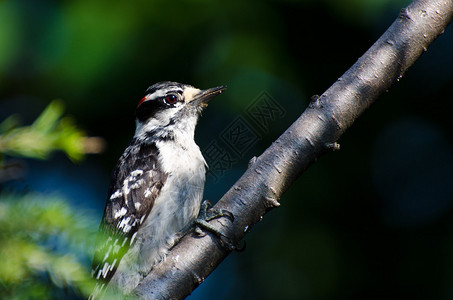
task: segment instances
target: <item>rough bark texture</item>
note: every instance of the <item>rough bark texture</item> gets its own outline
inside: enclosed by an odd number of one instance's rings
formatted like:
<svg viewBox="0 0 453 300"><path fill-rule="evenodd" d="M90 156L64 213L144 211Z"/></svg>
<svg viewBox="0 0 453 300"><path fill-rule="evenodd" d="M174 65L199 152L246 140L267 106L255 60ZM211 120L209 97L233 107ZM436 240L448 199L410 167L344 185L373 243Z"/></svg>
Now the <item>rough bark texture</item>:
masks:
<svg viewBox="0 0 453 300"><path fill-rule="evenodd" d="M279 205L278 200L304 170L324 152L338 148L336 142L343 133L363 111L395 82L399 80L405 72L427 48L444 30L453 17L453 0L416 0L406 8L402 9L399 16L391 26L369 50L342 76L323 94L312 102L302 115L261 156L252 160L246 172L222 198L215 207L228 210L235 216L234 223L225 217L210 222L227 234L237 244L256 222L261 220L266 212ZM156 267L141 283L134 293L140 297L146 299L180 299L185 297L204 280L229 253L211 234L200 237L193 233L185 236L172 250L165 261Z"/></svg>

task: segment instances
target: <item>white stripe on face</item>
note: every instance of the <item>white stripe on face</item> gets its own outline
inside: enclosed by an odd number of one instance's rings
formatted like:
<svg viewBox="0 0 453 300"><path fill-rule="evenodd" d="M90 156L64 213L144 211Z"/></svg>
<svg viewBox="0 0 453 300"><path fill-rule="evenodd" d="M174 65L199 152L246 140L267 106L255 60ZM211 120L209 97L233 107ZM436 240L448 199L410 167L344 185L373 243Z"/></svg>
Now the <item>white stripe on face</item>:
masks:
<svg viewBox="0 0 453 300"><path fill-rule="evenodd" d="M169 87L164 89L160 89L156 91L151 94L148 94L146 97L146 101L151 100L155 100L165 96L169 93L172 92L182 93L184 91L180 88L175 86L171 86Z"/></svg>

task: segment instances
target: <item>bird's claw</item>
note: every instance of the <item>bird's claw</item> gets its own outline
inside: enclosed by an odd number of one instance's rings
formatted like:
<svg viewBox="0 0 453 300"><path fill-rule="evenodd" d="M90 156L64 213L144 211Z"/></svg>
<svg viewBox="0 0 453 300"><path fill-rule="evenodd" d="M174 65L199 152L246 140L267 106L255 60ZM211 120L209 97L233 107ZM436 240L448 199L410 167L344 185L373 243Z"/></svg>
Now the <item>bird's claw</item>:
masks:
<svg viewBox="0 0 453 300"><path fill-rule="evenodd" d="M222 209L210 209L208 212L208 207L213 205L207 200L202 202L202 203L198 217L194 221L195 228L195 232L199 235L204 235L201 229L203 229L212 233L219 237L219 240L218 240L223 247L230 251L236 250L237 251L242 251L245 247L239 248L232 243L230 238L221 231L209 223L208 221L218 218L222 217L226 217L232 221L233 223L234 219L234 215L230 212L226 210Z"/></svg>

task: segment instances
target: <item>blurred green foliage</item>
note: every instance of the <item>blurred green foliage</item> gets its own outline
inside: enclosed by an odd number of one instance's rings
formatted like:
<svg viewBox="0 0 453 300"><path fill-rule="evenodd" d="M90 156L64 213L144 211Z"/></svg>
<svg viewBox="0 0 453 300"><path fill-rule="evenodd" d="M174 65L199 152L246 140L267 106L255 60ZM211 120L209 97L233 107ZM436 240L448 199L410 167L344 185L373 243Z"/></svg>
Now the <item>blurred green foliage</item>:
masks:
<svg viewBox="0 0 453 300"><path fill-rule="evenodd" d="M18 127L19 123L17 114L9 117L0 124L0 158L1 160L2 154L40 159L47 159L52 152L58 150L63 150L72 161L80 161L85 153L84 148L84 134L80 129L76 128L71 118L67 117L61 118L63 113L63 105L61 101L52 101L31 126Z"/></svg>
<svg viewBox="0 0 453 300"><path fill-rule="evenodd" d="M91 218L73 210L61 197L30 192L22 193L2 191L0 195L0 256L4 258L0 266L0 291L2 299L43 299L64 297L63 289L72 288L73 292L85 297L89 294L93 286L93 282L87 268L86 260L91 258L90 248L98 225ZM52 101L34 122L29 126L19 126L19 116L15 115L10 116L0 123L0 173L7 168L6 156L40 159L48 159L52 152L62 150L72 161L80 161L85 155L84 143L86 138L83 132L75 126L71 118L63 116L63 105L61 101ZM7 175L1 178L8 181Z"/></svg>
<svg viewBox="0 0 453 300"><path fill-rule="evenodd" d="M83 295L88 295L92 287L90 275L86 267L81 261L81 256L86 258L92 255L86 251L92 243L97 227L92 218L74 212L60 197L52 195L44 195L33 193L22 194L1 193L0 198L0 225L2 229L0 236L0 254L3 259L0 269L0 290L3 299L46 299L58 296L54 287L65 288L72 288Z"/></svg>

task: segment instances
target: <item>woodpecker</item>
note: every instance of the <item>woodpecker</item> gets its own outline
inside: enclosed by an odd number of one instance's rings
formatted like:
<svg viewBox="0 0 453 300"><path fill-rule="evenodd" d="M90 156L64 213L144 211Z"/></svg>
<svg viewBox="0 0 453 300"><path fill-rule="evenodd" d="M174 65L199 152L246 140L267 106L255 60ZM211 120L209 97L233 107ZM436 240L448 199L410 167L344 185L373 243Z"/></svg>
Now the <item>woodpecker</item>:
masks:
<svg viewBox="0 0 453 300"><path fill-rule="evenodd" d="M194 132L200 114L211 99L225 90L224 86L201 90L189 85L168 81L156 83L148 88L144 97L139 101L136 111L136 133L114 168L108 192L108 198L99 230L92 267L92 275L97 282L90 299L100 299L108 286L114 285L125 294L129 294L155 265L164 259L168 251L180 237L180 232L192 222L199 213L202 200L207 165L198 146L194 140Z"/></svg>

